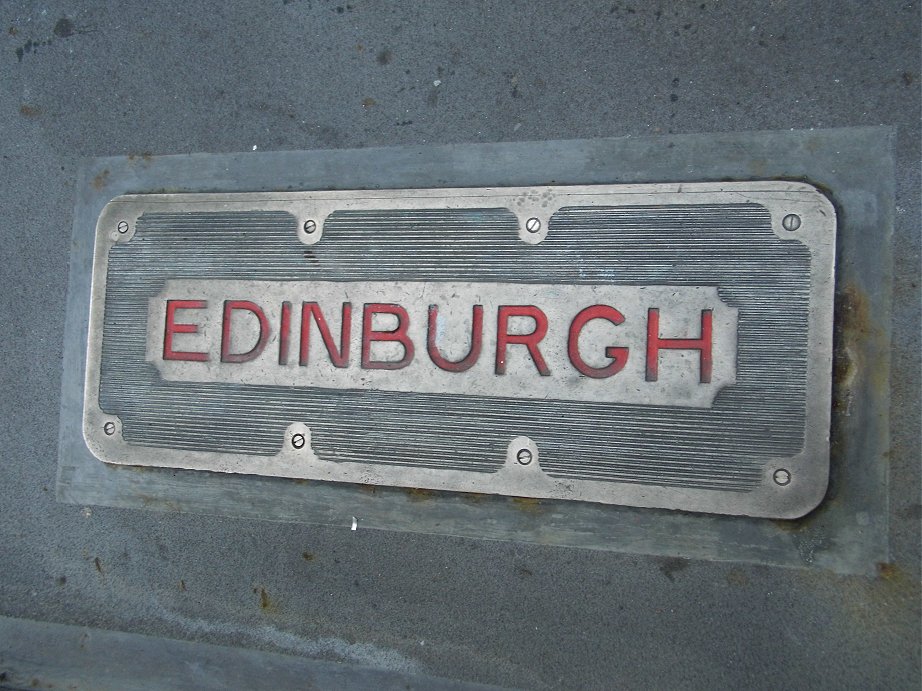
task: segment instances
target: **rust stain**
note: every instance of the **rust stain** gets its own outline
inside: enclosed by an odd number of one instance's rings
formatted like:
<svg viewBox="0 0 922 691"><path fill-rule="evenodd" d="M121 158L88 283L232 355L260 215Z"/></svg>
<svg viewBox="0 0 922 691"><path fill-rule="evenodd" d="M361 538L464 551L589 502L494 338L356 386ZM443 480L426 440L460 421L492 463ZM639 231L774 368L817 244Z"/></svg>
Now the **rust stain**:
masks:
<svg viewBox="0 0 922 691"><path fill-rule="evenodd" d="M825 500L818 509L804 517L796 519L771 519L771 523L783 532L791 534L800 533L808 529L814 517L827 508L832 501L830 500Z"/></svg>
<svg viewBox="0 0 922 691"><path fill-rule="evenodd" d="M258 586L253 589L254 593L258 594L260 609L266 612L273 612L277 611L277 606L270 598L268 593L263 586Z"/></svg>
<svg viewBox="0 0 922 691"><path fill-rule="evenodd" d="M511 497L511 501L515 507L516 507L527 513L540 513L544 510L539 499L528 497Z"/></svg>
<svg viewBox="0 0 922 691"><path fill-rule="evenodd" d="M480 503L488 499L492 495L481 493L466 492L464 493L460 493L463 499L470 502L475 503Z"/></svg>
<svg viewBox="0 0 922 691"><path fill-rule="evenodd" d="M149 151L145 151L137 154L131 152L127 157L130 162L134 162L139 160L146 165L151 163L153 159L153 154Z"/></svg>
<svg viewBox="0 0 922 691"><path fill-rule="evenodd" d="M103 171L96 175L93 179L92 183L93 187L97 190L102 190L106 186L108 182L109 174L110 174L108 169L104 169Z"/></svg>
<svg viewBox="0 0 922 691"><path fill-rule="evenodd" d="M312 561L316 558L314 554L308 551L303 551L301 557L306 561Z"/></svg>
<svg viewBox="0 0 922 691"><path fill-rule="evenodd" d="M156 497L144 494L138 494L137 497L141 500L143 507L177 512L181 512L181 507L177 502Z"/></svg>
<svg viewBox="0 0 922 691"><path fill-rule="evenodd" d="M851 282L836 294L833 366L832 409L832 426L830 438L830 456L833 464L847 446L849 440L840 421L844 417L848 416L859 386L867 383L880 395L884 395L889 384L886 365L887 349L883 347L884 331L876 324L868 296L862 289ZM796 534L806 530L832 507L838 503L836 479L833 473L826 497L816 509L802 518L790 520L772 520L773 524L782 531ZM883 357L871 362L864 355L870 351L881 353Z"/></svg>
<svg viewBox="0 0 922 691"><path fill-rule="evenodd" d="M97 555L93 560L95 568L101 575L103 572L102 564L100 559Z"/></svg>
<svg viewBox="0 0 922 691"><path fill-rule="evenodd" d="M892 563L881 562L877 564L877 571L880 578L887 581L895 581L902 575L898 567Z"/></svg>
<svg viewBox="0 0 922 691"><path fill-rule="evenodd" d="M868 578L864 576L840 576L826 572L813 570L796 572L801 583L812 590L820 607L825 607L836 616L843 619L838 625L844 627L853 627L873 635L918 625L917 612L922 582L895 563L879 563L877 567L877 578Z"/></svg>
<svg viewBox="0 0 922 691"><path fill-rule="evenodd" d="M377 486L369 484L357 484L358 488L362 491L366 493L372 494L376 494L377 490Z"/></svg>
<svg viewBox="0 0 922 691"><path fill-rule="evenodd" d="M886 369L880 362L864 362L862 355L871 347L877 346L878 351L886 352L883 341L883 331L875 322L868 296L858 287L853 284L848 284L836 297L836 342L833 377L834 389L834 408L847 414L850 401L851 391L862 376L880 393L884 392L890 383L885 375Z"/></svg>
<svg viewBox="0 0 922 691"><path fill-rule="evenodd" d="M19 111L22 116L32 118L38 117L42 113L42 109L38 106L36 106L24 103L20 107Z"/></svg>
<svg viewBox="0 0 922 691"><path fill-rule="evenodd" d="M729 585L737 587L743 587L749 585L749 578L741 569L733 568L726 575L726 580Z"/></svg>
<svg viewBox="0 0 922 691"><path fill-rule="evenodd" d="M182 592L186 592L187 588L185 583L183 579L180 579L179 584L179 590Z"/></svg>
<svg viewBox="0 0 922 691"><path fill-rule="evenodd" d="M376 105L376 100L370 97L366 97L362 102L362 107L366 109L370 108Z"/></svg>
<svg viewBox="0 0 922 691"><path fill-rule="evenodd" d="M420 488L407 488L405 491L411 500L418 501L424 501L429 500L436 495L436 491Z"/></svg>

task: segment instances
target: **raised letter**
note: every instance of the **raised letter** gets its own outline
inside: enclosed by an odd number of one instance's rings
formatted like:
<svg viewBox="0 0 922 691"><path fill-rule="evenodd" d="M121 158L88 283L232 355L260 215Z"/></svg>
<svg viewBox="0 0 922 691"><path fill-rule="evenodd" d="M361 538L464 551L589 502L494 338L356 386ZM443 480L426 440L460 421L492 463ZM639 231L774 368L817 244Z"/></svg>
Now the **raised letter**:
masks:
<svg viewBox="0 0 922 691"><path fill-rule="evenodd" d="M482 342L483 307L479 305L473 305L471 344L468 354L460 360L453 362L446 359L439 352L436 343L438 312L438 305L429 305L428 322L427 349L432 362L441 369L452 372L462 372L471 368L476 362L481 352Z"/></svg>
<svg viewBox="0 0 922 691"><path fill-rule="evenodd" d="M610 346L605 348L605 355L612 359L611 363L603 367L594 367L587 364L583 359L579 351L579 336L585 324L594 319L605 319L615 325L619 325L624 322L624 316L617 310L607 305L593 305L579 312L574 318L570 327L568 341L568 353L570 361L579 372L591 378L607 378L621 371L627 363L629 349L625 347L616 347Z"/></svg>
<svg viewBox="0 0 922 691"><path fill-rule="evenodd" d="M309 331L311 314L313 316L332 363L337 368L348 368L350 357L350 344L352 307L350 302L343 303L340 346L337 350L329 327L317 302L304 302L302 306L301 336L300 351L300 365L304 366L308 363L309 349Z"/></svg>
<svg viewBox="0 0 922 691"><path fill-rule="evenodd" d="M201 300L166 300L166 311L163 350L163 360L171 360L207 362L210 356L205 352L174 351L172 345L174 333L198 333L198 326L194 324L175 324L175 314L176 310L197 309L207 309L207 301Z"/></svg>
<svg viewBox="0 0 922 691"><path fill-rule="evenodd" d="M269 324L261 308L251 301L241 300L227 300L224 304L222 330L221 355L221 362L230 363L241 363L253 360L261 354L269 338ZM255 315L259 321L260 334L257 342L251 350L244 353L230 353L231 337L231 316L235 310L246 310Z"/></svg>
<svg viewBox="0 0 922 691"><path fill-rule="evenodd" d="M361 368L366 369L373 369L394 370L406 367L412 360L414 356L414 347L407 333L409 326L409 318L405 309L399 305L393 304L370 303L363 306L363 318L361 356ZM376 341L391 342L398 342L404 347L404 357L397 361L379 361L371 359L371 343ZM391 331L377 331L372 328L373 314L391 314L396 316L398 320L397 327Z"/></svg>
<svg viewBox="0 0 922 691"><path fill-rule="evenodd" d="M659 308L649 308L648 313L646 359L646 381L657 381L659 353L660 349L683 350L698 350L700 354L700 383L710 383L712 373L712 310L701 310L701 338L661 338L659 334Z"/></svg>
<svg viewBox="0 0 922 691"><path fill-rule="evenodd" d="M497 346L496 351L495 370L498 375L506 374L506 355L507 345L525 345L529 352L535 365L542 376L550 376L550 371L537 346L547 333L548 327L548 322L546 314L538 308L530 305L515 305L511 306L503 305L498 308ZM508 321L509 317L531 317L535 322L535 330L529 334L508 334Z"/></svg>
<svg viewBox="0 0 922 691"><path fill-rule="evenodd" d="M281 307L281 312L279 338L279 365L286 365L288 360L290 333L291 307L291 303L287 301L283 301Z"/></svg>

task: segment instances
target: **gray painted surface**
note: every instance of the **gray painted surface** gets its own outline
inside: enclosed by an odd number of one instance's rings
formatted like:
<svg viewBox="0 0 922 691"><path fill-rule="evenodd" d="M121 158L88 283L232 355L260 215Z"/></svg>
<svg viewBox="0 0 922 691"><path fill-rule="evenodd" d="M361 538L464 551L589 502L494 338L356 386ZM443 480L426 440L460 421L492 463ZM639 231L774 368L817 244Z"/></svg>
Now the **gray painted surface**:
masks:
<svg viewBox="0 0 922 691"><path fill-rule="evenodd" d="M308 658L85 627L0 617L0 687L105 691L158 691L165 689L200 691L232 688L257 690L318 689L405 691L485 691L491 687L443 679L426 675L392 671Z"/></svg>
<svg viewBox="0 0 922 691"><path fill-rule="evenodd" d="M164 4L5 3L0 10L0 225L3 239L0 362L0 541L0 614L273 650L512 686L791 686L919 688L919 331L919 6L915 3L636 3L499 3L460 8L449 2L410 7L304 0L247 6L212 3L187 9ZM82 156L354 147L866 125L896 126L894 337L890 385L892 400L890 467L890 565L871 577L410 534L63 505L54 501L65 289L77 166Z"/></svg>
<svg viewBox="0 0 922 691"><path fill-rule="evenodd" d="M64 346L58 495L67 502L213 513L349 526L355 516L363 529L393 529L655 554L670 557L719 559L826 568L843 573L876 574L876 563L887 561L887 496L888 403L886 387L873 385L888 378L890 279L893 189L890 129L884 128L849 129L536 142L232 155L162 156L147 162L120 157L88 161L78 179ZM315 483L148 468L108 467L97 462L83 444L81 403L93 241L98 214L112 196L159 189L169 182L179 191L336 187L418 187L435 178L447 186L535 184L538 173L563 184L618 180L629 182L751 178L754 168L767 177L804 179L827 190L838 205L840 327L837 347L841 354L835 401L829 501L803 521L795 524L555 501L525 502L496 497L427 494L396 489ZM93 181L107 170L107 187L99 191ZM862 241L872 232L877 238L872 246Z"/></svg>

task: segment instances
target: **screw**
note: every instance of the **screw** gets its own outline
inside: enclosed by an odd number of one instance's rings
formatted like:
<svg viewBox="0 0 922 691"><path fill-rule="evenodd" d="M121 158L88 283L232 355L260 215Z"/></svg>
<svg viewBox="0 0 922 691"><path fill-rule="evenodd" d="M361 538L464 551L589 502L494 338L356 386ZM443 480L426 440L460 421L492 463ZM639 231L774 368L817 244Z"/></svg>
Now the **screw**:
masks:
<svg viewBox="0 0 922 691"><path fill-rule="evenodd" d="M525 226L527 231L531 233L536 233L540 231L542 225L540 219L534 217L527 219Z"/></svg>
<svg viewBox="0 0 922 691"><path fill-rule="evenodd" d="M528 449L521 449L516 453L516 458L519 463L523 465L527 465L531 463L533 459L533 453Z"/></svg>
<svg viewBox="0 0 922 691"><path fill-rule="evenodd" d="M785 230L792 232L797 230L801 225L801 219L798 215L794 214L789 214L784 216L782 220L782 225Z"/></svg>
<svg viewBox="0 0 922 691"><path fill-rule="evenodd" d="M118 232L123 234L128 232L129 228L128 222L123 220L119 222L117 228Z"/></svg>
<svg viewBox="0 0 922 691"><path fill-rule="evenodd" d="M306 234L311 234L317 231L317 223L313 220L308 220L304 222L303 229Z"/></svg>
<svg viewBox="0 0 922 691"><path fill-rule="evenodd" d="M779 469L774 472L773 477L774 481L780 486L785 486L789 484L791 480L791 475L789 471L785 469Z"/></svg>
<svg viewBox="0 0 922 691"><path fill-rule="evenodd" d="M103 428L106 435L110 436L114 434L116 430L116 426L114 422L110 421L105 423Z"/></svg>
<svg viewBox="0 0 922 691"><path fill-rule="evenodd" d="M296 449L300 449L304 447L305 443L305 438L304 434L298 433L292 435L291 442L292 446Z"/></svg>

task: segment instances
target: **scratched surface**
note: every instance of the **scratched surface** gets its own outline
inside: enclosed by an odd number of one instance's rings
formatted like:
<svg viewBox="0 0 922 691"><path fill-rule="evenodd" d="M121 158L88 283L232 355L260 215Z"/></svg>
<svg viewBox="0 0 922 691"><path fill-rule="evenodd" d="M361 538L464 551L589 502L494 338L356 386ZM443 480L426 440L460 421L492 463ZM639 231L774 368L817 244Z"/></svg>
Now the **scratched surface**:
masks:
<svg viewBox="0 0 922 691"><path fill-rule="evenodd" d="M0 360L0 507L0 614L321 657L466 680L522 687L738 686L918 687L919 677L919 117L919 7L914 3L747 4L501 3L451 13L449 2L405 10L305 0L246 8L215 3L187 9L154 3L80 8L68 2L6 3L0 9L0 217L3 236ZM356 167L366 152L332 157L297 175L339 179L341 186L424 179L433 184L483 184L484 162L504 184L526 184L548 168L586 172L619 165L619 179L714 176L715 138L671 138L660 134L865 125L894 125L893 347L886 348L888 267L880 265L887 223L859 227L840 263L851 272L839 291L840 343L853 339L879 347L875 360L839 357L840 406L852 421L867 394L893 399L887 454L856 458L860 468L890 471L883 510L879 484L857 494L870 504L852 514L852 539L829 544L804 524L778 526L778 543L803 562L824 554L834 562L808 570L750 564L725 548L741 542L731 523L695 541L673 521L614 552L368 529L333 511L329 528L295 521L309 500L282 509L275 522L189 513L203 497L178 475L161 478L174 499L143 492L152 481L131 470L132 502L157 511L56 503L55 498L61 384L75 364L64 355L81 349L65 337L66 294L74 207L153 179L172 163L161 154L246 151L227 160L261 175L292 168L293 158L258 157L260 151L629 136L640 143L632 158L614 158L612 148L554 145L524 164L519 150L498 146L434 163L413 147L378 169ZM880 217L882 197L868 192L868 177L887 185L886 131L841 134L843 147L812 149L804 139L797 161L754 137L727 135L725 147L747 176L798 175L809 162L825 165L852 217ZM518 501L505 524L486 519L470 499L469 532L490 537L547 520L543 505ZM206 178L218 187L253 185L254 178L194 162L173 185L189 188ZM401 494L394 517L440 512L441 496ZM230 488L220 498L244 517L264 510L245 494ZM890 557L874 558L861 534L889 534ZM836 575L832 566L863 563L867 575ZM78 178L82 156L116 157L84 168L93 174ZM629 537L639 513L611 528ZM849 489L840 477L832 507L840 506Z"/></svg>

